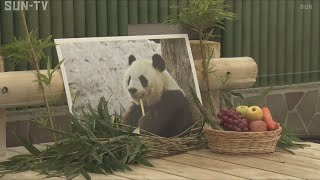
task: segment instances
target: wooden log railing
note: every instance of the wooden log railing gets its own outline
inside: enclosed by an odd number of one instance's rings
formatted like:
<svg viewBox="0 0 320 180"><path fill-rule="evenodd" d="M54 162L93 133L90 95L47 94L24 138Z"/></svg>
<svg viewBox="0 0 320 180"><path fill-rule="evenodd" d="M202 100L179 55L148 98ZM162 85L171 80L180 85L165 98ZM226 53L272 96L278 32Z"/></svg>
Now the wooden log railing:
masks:
<svg viewBox="0 0 320 180"><path fill-rule="evenodd" d="M0 156L4 156L6 153L6 112L5 108L1 108L0 106ZM0 58L0 73L5 71L4 66L4 60L1 55ZM1 86L2 82L1 80L0 83L0 88ZM1 104L1 100L0 102Z"/></svg>
<svg viewBox="0 0 320 180"><path fill-rule="evenodd" d="M4 72L4 61L0 57L0 155L4 155L6 147L6 139L5 135L6 129L5 123L7 118L5 108L31 106L44 104L43 98L38 84L35 80L37 79L35 71L26 71ZM255 83L257 74L257 66L254 60L249 57L240 57L238 58L223 58L211 60L210 67L214 68L214 74L210 75L210 86L212 90L217 90L227 88L237 89L240 88L249 88ZM47 96L50 103L65 103L66 99L64 85L60 71L55 71L50 87L46 87ZM201 72L203 71L200 64L201 62L196 60L195 63L200 89L203 93L205 90L205 83ZM223 85L220 80L224 80L227 74L231 78ZM63 107L59 108L64 110L67 108ZM41 73L46 73L46 71L41 71ZM20 118L24 114L19 114Z"/></svg>

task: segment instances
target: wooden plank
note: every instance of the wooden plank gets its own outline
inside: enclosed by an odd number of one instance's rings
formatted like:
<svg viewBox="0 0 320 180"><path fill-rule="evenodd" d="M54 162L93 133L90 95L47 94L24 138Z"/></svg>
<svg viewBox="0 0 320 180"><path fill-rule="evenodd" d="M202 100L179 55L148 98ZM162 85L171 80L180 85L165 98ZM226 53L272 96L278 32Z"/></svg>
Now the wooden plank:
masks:
<svg viewBox="0 0 320 180"><path fill-rule="evenodd" d="M228 21L227 19L224 24L225 30L223 31L222 46L222 56L225 57L232 57L234 56L233 51L233 36L234 38L233 34L234 28L233 21ZM226 0L227 10L231 12L233 12L233 0Z"/></svg>
<svg viewBox="0 0 320 180"><path fill-rule="evenodd" d="M311 71L315 71L311 73L311 81L313 81L314 82L319 80L319 76L320 74L318 71L320 70L319 65L320 67L319 59L320 61L320 53L319 55L320 48L319 50L320 44L320 32L319 34L320 30L320 1L316 0L313 0L312 3L312 10L311 25L312 23L311 34Z"/></svg>
<svg viewBox="0 0 320 180"><path fill-rule="evenodd" d="M118 5L117 1L112 0L108 0L107 3L107 9L108 17L107 15L108 27L108 36L117 36L118 34Z"/></svg>
<svg viewBox="0 0 320 180"><path fill-rule="evenodd" d="M158 0L159 6L159 22L162 23L166 21L167 19L168 21L169 9L169 4L168 0L160 0L159 2Z"/></svg>
<svg viewBox="0 0 320 180"><path fill-rule="evenodd" d="M300 166L296 165L288 164L284 166L283 163L275 162L248 156L241 155L235 156L237 155L230 156L232 155L217 154L213 153L208 150L202 150L198 151L193 151L189 153L192 154L199 156L223 161L245 166L273 172L290 176L303 179L317 179L320 175L320 171ZM272 156L272 154L269 155Z"/></svg>
<svg viewBox="0 0 320 180"><path fill-rule="evenodd" d="M13 151L12 152L9 148L8 150L7 148L5 156L0 156L0 162L4 161L14 156L21 155L21 153Z"/></svg>
<svg viewBox="0 0 320 180"><path fill-rule="evenodd" d="M130 0L128 1L129 15L129 23L132 24L138 24L138 0Z"/></svg>
<svg viewBox="0 0 320 180"><path fill-rule="evenodd" d="M52 0L48 0L47 3L47 8L45 9L39 9L39 37L43 39L48 37L51 36L51 12L50 1ZM49 57L52 65L52 52L54 48L51 47L44 50L45 55ZM47 61L41 61L40 64L40 68L42 69L46 69L47 65Z"/></svg>
<svg viewBox="0 0 320 180"><path fill-rule="evenodd" d="M187 178L196 179L230 179L234 180L241 179L245 179L243 178L242 178L217 172L199 168L194 167L178 163L166 161L167 160L156 159L158 160L153 160L149 161L156 167L152 168L152 169L157 171L166 173L183 177Z"/></svg>
<svg viewBox="0 0 320 180"><path fill-rule="evenodd" d="M251 54L251 21L252 23L251 18L252 17L251 10L251 0L243 0L243 30L242 53L243 56L247 56L252 57Z"/></svg>
<svg viewBox="0 0 320 180"><path fill-rule="evenodd" d="M39 26L38 21L39 23L38 17L38 13L39 9L41 9L43 8L41 4L41 3L37 5L37 6L33 4L36 1L34 0L29 0L28 2L34 5L32 6L29 5L28 11L27 9L26 13L27 25L28 25L29 31L34 31L37 35L39 31Z"/></svg>
<svg viewBox="0 0 320 180"><path fill-rule="evenodd" d="M282 0L276 2L278 3L277 6L277 37L276 41L277 45L277 49L276 56L277 54L276 69L277 77L276 82L277 80L277 85L284 85L284 76L286 64L285 63L285 39L286 31L285 27L286 19L285 12L286 14L286 1Z"/></svg>
<svg viewBox="0 0 320 180"><path fill-rule="evenodd" d="M313 159L317 159L320 160L320 151L317 150L304 148L305 149L294 149L293 152L298 156L308 157Z"/></svg>
<svg viewBox="0 0 320 180"><path fill-rule="evenodd" d="M267 154L251 155L251 156L259 158L282 163L285 165L288 164L292 164L300 166L318 170L320 166L320 160L315 159L301 156L283 153L277 152L276 152L272 154L273 155Z"/></svg>
<svg viewBox="0 0 320 180"><path fill-rule="evenodd" d="M116 179L142 179L188 179L183 177L165 173L156 171L157 170L145 168L144 166L132 166L133 171L132 172L128 171L126 173L116 172L115 173L116 176L110 176L115 178ZM21 154L26 154L28 153L26 149L25 148L20 146L21 147L13 147L9 148L11 157L13 156L12 154L16 155ZM94 179L105 179L106 176L95 174L90 174L93 180ZM41 150L46 148L46 144L38 144L34 146ZM49 144L51 143L46 143Z"/></svg>
<svg viewBox="0 0 320 180"><path fill-rule="evenodd" d="M62 4L62 0L54 0L52 1L51 2L51 22L52 34L54 39L63 37L63 23ZM57 55L56 50L54 47L52 50L52 67L55 67L58 63L58 59Z"/></svg>
<svg viewBox="0 0 320 180"><path fill-rule="evenodd" d="M302 35L303 33L302 44L302 58L303 56L302 63L302 71L304 72L302 75L302 82L305 83L310 82L310 72L311 58L310 54L311 30L311 9L304 9L303 12L303 30ZM307 6L312 4L311 0L304 0L304 5L306 5ZM314 38L316 37L311 37Z"/></svg>
<svg viewBox="0 0 320 180"><path fill-rule="evenodd" d="M37 172L27 171L29 172L25 172L16 174L11 174L4 176L8 179L24 180L27 179L44 179L45 176L41 175L37 175L39 174ZM24 154L28 154L27 150L23 147L19 146L20 147L14 147L8 148L6 157L1 159L0 160L3 161L14 156ZM129 179L124 177L113 175L106 175L108 176L98 174L94 174L90 173L90 175L92 178L93 179L105 179L107 180L118 179L120 180ZM45 144L37 144L39 145L34 145L39 149L43 149L45 148ZM83 177L79 176L80 177L76 177L75 180L80 179L84 179Z"/></svg>
<svg viewBox="0 0 320 180"><path fill-rule="evenodd" d="M75 0L74 3L74 19L75 37L84 37L86 35L85 16L85 0Z"/></svg>
<svg viewBox="0 0 320 180"><path fill-rule="evenodd" d="M95 37L97 33L96 24L97 26L96 11L96 0L86 0L85 4L86 12L85 16L86 18L86 36L89 37ZM116 15L115 17L112 18L116 18Z"/></svg>
<svg viewBox="0 0 320 180"><path fill-rule="evenodd" d="M270 75L268 78L268 86L272 86L276 85L277 73L276 71L277 67L277 32L277 1L279 0L269 0L269 4L268 21L268 48L263 51L267 51L268 55L267 63L268 65L268 75Z"/></svg>
<svg viewBox="0 0 320 180"><path fill-rule="evenodd" d="M35 172L29 171L20 173L12 174L8 174L3 177L3 179L8 179L21 180L25 180L27 179L32 180L30 179L35 180L40 180L45 179L45 177L46 176L41 175L37 175L40 174ZM53 177L55 178L46 178L47 180L63 180L63 178Z"/></svg>
<svg viewBox="0 0 320 180"><path fill-rule="evenodd" d="M260 5L260 41L259 52L260 50L260 55L259 60L260 58L259 69L260 74L259 72L260 79L259 77L260 86L267 86L268 84L268 59L269 61L268 52L268 43L269 39L268 34L268 25L269 13L268 15L269 9L269 1L261 0Z"/></svg>
<svg viewBox="0 0 320 180"><path fill-rule="evenodd" d="M301 76L302 68L302 58L303 60L302 53L302 48L303 34L303 12L301 8L301 5L303 5L303 0L296 0L294 1L295 5L294 17L295 18L294 23L294 60L293 65L294 63L293 72L295 73L293 76L293 83L297 84L302 82L302 74Z"/></svg>
<svg viewBox="0 0 320 180"><path fill-rule="evenodd" d="M182 154L180 155L163 158L170 161L188 165L199 168L204 169L210 170L239 177L251 179L298 179L293 177L280 174L267 171L248 167L231 163L221 161L202 157L197 156L189 154Z"/></svg>
<svg viewBox="0 0 320 180"><path fill-rule="evenodd" d="M74 0L64 0L63 2L62 0L63 22L63 32L64 38L73 38L75 36L74 31Z"/></svg>
<svg viewBox="0 0 320 180"><path fill-rule="evenodd" d="M118 10L119 14L118 12L119 20L119 35L122 36L128 35L128 0L118 0Z"/></svg>
<svg viewBox="0 0 320 180"><path fill-rule="evenodd" d="M97 32L97 36L102 37L107 36L107 1L105 0L98 0L97 3Z"/></svg>
<svg viewBox="0 0 320 180"><path fill-rule="evenodd" d="M258 0L253 0L252 3L252 12L253 16L251 16L251 30L252 34L251 43L251 57L256 61L258 68L260 65L260 58L259 56L260 52L259 48L260 34L260 1ZM258 77L254 86L255 87L259 87L259 79Z"/></svg>
<svg viewBox="0 0 320 180"><path fill-rule="evenodd" d="M186 7L188 4L188 0L178 0L178 6L182 7Z"/></svg>
<svg viewBox="0 0 320 180"><path fill-rule="evenodd" d="M4 108L0 108L0 157L6 155L6 119L7 121L6 113L6 109ZM4 62L4 60L2 56L0 56L0 73L5 71ZM0 88L2 88L1 86Z"/></svg>
<svg viewBox="0 0 320 180"><path fill-rule="evenodd" d="M7 121L5 122L11 122L27 120L31 120L35 119L46 118L47 116L47 112L45 108L39 108L41 109L36 108L38 109L28 109L13 111L7 111ZM50 108L52 109L54 113L54 117L62 116L66 116L68 111L68 107L66 106L62 106L60 107L54 107Z"/></svg>
<svg viewBox="0 0 320 180"><path fill-rule="evenodd" d="M234 27L233 25L234 31L233 30L234 36L234 45L233 43L234 49L232 50L234 50L233 54L235 57L239 57L243 56L242 47L243 47L242 43L243 39L243 30L242 32L243 24L243 14L242 16L243 11L242 7L243 1L234 1L234 13L236 14L237 18L234 22Z"/></svg>
<svg viewBox="0 0 320 180"><path fill-rule="evenodd" d="M149 0L148 13L149 11L149 24L158 23L158 0Z"/></svg>
<svg viewBox="0 0 320 180"><path fill-rule="evenodd" d="M311 142L307 142L305 141L303 142L297 142L297 143L310 145L310 147L305 147L308 149L312 149L319 150L320 152L320 144Z"/></svg>
<svg viewBox="0 0 320 180"><path fill-rule="evenodd" d="M169 0L169 17L177 17L178 13L178 7L177 9L178 4L178 0Z"/></svg>
<svg viewBox="0 0 320 180"><path fill-rule="evenodd" d="M155 180L172 179L189 179L183 177L174 175L167 173L157 171L153 169L148 169L143 167L137 166L130 166L133 171L132 172L122 173L117 173L116 171L115 175L122 177L124 177L130 179L134 179L138 180L143 179Z"/></svg>
<svg viewBox="0 0 320 180"><path fill-rule="evenodd" d="M285 23L285 28L286 32L285 37L285 65L286 63L285 70L285 74L286 72L285 79L285 84L292 84L293 82L293 72L294 48L294 12L294 1L286 1L286 10L285 14L286 18Z"/></svg>
<svg viewBox="0 0 320 180"><path fill-rule="evenodd" d="M45 178L45 176L43 175L39 175L39 173L30 171L28 171L26 172L14 174L9 174L4 176L4 179L8 179L23 180L29 179L36 180L40 180L44 179L49 180L61 180L66 179L62 177L60 178L56 177L50 178ZM128 178L125 178L113 175L106 175L90 174L92 180L98 180L102 179L109 180L124 180ZM74 178L74 180L84 180L84 177L80 176Z"/></svg>
<svg viewBox="0 0 320 180"><path fill-rule="evenodd" d="M148 0L138 0L138 18L139 24L147 24L148 22Z"/></svg>
<svg viewBox="0 0 320 180"><path fill-rule="evenodd" d="M11 43L14 41L14 18L13 11L9 10L5 10L5 6L1 6L1 15L0 19L1 25L1 41L2 39L1 45L3 45ZM14 71L15 69L15 64L12 60L8 59L5 63L5 70L8 71Z"/></svg>
<svg viewBox="0 0 320 180"><path fill-rule="evenodd" d="M22 19L20 11L14 11L14 36L19 39L20 38L25 39L26 35L24 24ZM28 63L26 62L21 61L15 65L15 69L16 71L27 70L28 68ZM24 14L26 14L25 12L24 10Z"/></svg>
<svg viewBox="0 0 320 180"><path fill-rule="evenodd" d="M97 174L90 174L92 178L93 179L108 179L112 178L117 179L157 179L189 179L183 177L169 174L161 172L159 172L153 169L144 168L144 166L132 166L130 167L134 170L132 172L128 171L126 173L116 172L115 171L115 176L111 175L106 176ZM14 147L10 148L11 153L8 155L12 155L10 157L21 154L27 154L27 150L23 147L19 146L21 147ZM45 148L47 144L38 144L34 146L41 150ZM78 179L80 178L75 178Z"/></svg>

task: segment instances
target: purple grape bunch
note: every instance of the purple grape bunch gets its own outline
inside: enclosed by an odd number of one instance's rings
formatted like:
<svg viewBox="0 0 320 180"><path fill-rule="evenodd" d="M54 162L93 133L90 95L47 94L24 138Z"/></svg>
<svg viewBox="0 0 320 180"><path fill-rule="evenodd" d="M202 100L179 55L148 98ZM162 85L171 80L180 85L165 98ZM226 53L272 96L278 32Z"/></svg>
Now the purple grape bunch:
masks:
<svg viewBox="0 0 320 180"><path fill-rule="evenodd" d="M217 116L218 117L220 121L220 125L226 130L228 131L247 132L249 131L249 124L247 120L240 115L242 114L238 112L237 113L235 109L224 109L220 111Z"/></svg>

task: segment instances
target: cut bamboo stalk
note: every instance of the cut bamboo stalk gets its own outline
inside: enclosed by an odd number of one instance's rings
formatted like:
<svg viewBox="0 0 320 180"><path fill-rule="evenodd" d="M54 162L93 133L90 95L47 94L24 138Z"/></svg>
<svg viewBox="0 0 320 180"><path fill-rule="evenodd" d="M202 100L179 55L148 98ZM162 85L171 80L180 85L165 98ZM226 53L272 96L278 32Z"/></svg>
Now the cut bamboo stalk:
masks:
<svg viewBox="0 0 320 180"><path fill-rule="evenodd" d="M6 154L6 113L4 108L0 108L0 156L5 156ZM0 58L0 74L4 72L5 71L4 66L4 60L1 55ZM0 83L0 88L2 89L1 85Z"/></svg>
<svg viewBox="0 0 320 180"><path fill-rule="evenodd" d="M226 89L242 89L251 87L255 83L258 71L256 62L250 57L238 57L236 58L227 58L213 59L210 63L209 67L212 68L213 73L209 74L209 80L210 78L209 85L211 90ZM206 91L206 86L202 72L203 70L201 63L201 61L195 61L200 89L202 91Z"/></svg>
<svg viewBox="0 0 320 180"><path fill-rule="evenodd" d="M12 72L0 73L0 86L2 90L0 97L0 108L20 107L38 105L43 105L44 103L40 88L38 82L34 81L37 79L35 71L21 71L17 72ZM64 89L63 82L60 70L57 70L54 74L51 83L50 87L45 86L46 91L48 96L48 100L51 104L60 103L66 102L65 90ZM46 70L40 71L42 74L46 74Z"/></svg>

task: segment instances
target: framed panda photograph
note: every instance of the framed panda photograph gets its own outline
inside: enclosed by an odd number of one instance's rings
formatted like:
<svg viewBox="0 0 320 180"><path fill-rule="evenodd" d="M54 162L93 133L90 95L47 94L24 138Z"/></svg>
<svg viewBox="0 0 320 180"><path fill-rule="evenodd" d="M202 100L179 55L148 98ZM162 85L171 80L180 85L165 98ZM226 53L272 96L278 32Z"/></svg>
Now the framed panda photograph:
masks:
<svg viewBox="0 0 320 180"><path fill-rule="evenodd" d="M121 114L121 123L164 137L170 137L178 135L194 125L203 116L199 116L200 112L194 102L192 91L196 92L198 98L201 102L201 97L194 63L189 42L188 36L183 34L171 35L132 36L112 37L77 38L65 39L55 39L56 47L59 61L63 61L61 68L64 84L66 92L69 111L75 115L81 116L83 111L87 111L88 106L95 107L97 106L101 97L107 98L109 111L114 113Z"/></svg>

